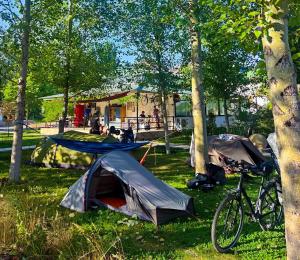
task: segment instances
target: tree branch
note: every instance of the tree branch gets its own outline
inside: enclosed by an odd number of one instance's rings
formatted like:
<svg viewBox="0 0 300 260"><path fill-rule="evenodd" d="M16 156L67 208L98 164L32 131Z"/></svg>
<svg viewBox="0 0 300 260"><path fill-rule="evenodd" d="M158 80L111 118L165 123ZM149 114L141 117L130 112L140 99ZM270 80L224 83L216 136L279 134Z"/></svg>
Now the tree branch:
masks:
<svg viewBox="0 0 300 260"><path fill-rule="evenodd" d="M175 0L174 3L174 4L180 8L178 9L182 9L180 10L183 11L187 16L190 12L189 8L185 5L183 4L181 0Z"/></svg>
<svg viewBox="0 0 300 260"><path fill-rule="evenodd" d="M4 3L5 2L0 2L0 6L1 6L11 14L12 16L13 17L19 21L21 22L23 20L14 12L13 12L9 1L8 4Z"/></svg>
<svg viewBox="0 0 300 260"><path fill-rule="evenodd" d="M9 81L17 85L18 85L18 82L14 80L10 79L4 75L0 74L2 80L3 79Z"/></svg>
<svg viewBox="0 0 300 260"><path fill-rule="evenodd" d="M24 6L21 0L19 0L19 3L22 8L24 8Z"/></svg>

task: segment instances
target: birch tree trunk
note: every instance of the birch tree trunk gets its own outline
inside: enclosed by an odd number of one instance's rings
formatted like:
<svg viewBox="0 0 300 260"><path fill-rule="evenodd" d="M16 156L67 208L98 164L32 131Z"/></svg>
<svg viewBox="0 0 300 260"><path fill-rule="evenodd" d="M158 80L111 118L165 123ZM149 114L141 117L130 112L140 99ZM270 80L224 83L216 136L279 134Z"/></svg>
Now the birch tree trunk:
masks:
<svg viewBox="0 0 300 260"><path fill-rule="evenodd" d="M163 88L161 88L161 94L162 108L163 118L164 128L165 144L166 154L170 155L170 147L169 132L168 128L169 128L168 120L168 116L166 103L167 99L166 94Z"/></svg>
<svg viewBox="0 0 300 260"><path fill-rule="evenodd" d="M279 162L282 177L285 223L285 228L287 251L287 255L288 259L299 259L300 239L300 106L297 88L295 69L291 58L291 54L288 41L288 1L284 0L279 0L276 6L272 4L266 7L265 18L269 26L268 35L264 35L262 40L265 59L273 108L273 113L277 140L280 155Z"/></svg>
<svg viewBox="0 0 300 260"><path fill-rule="evenodd" d="M161 100L162 107L163 119L164 134L165 144L166 154L170 155L170 143L169 134L168 115L166 102L167 100L165 87L166 85L165 79L163 73L163 68L161 58L161 54L159 50L157 50L156 53L156 59L158 67L158 71L159 75L158 75ZM159 38L156 34L156 38L157 46L160 46L160 43Z"/></svg>
<svg viewBox="0 0 300 260"><path fill-rule="evenodd" d="M206 173L206 163L208 163L208 146L207 137L206 120L204 99L203 78L202 70L201 49L201 43L200 32L198 27L200 23L198 16L199 12L198 7L198 0L189 0L189 9L191 10L190 17L190 26L191 48L192 74L192 108L194 128L195 155L195 169L196 173Z"/></svg>
<svg viewBox="0 0 300 260"><path fill-rule="evenodd" d="M23 123L24 119L25 109L25 102L26 84L28 69L29 54L29 50L30 26L30 0L25 0L24 14L23 21L23 30L21 43L22 51L21 69L19 82L18 84L17 105L15 122L12 147L11 160L9 175L9 180L12 182L20 182L20 172L22 152Z"/></svg>

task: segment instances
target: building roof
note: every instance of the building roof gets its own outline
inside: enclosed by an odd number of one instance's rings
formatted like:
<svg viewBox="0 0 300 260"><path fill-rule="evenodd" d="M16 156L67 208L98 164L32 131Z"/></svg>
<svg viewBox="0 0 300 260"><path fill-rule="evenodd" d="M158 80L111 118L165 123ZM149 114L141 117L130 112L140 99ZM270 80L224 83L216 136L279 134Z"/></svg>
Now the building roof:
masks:
<svg viewBox="0 0 300 260"><path fill-rule="evenodd" d="M119 89L115 88L114 87L110 89L109 93L103 92L103 90L98 89L94 88L89 90L83 91L79 91L79 93L71 93L69 94L69 98L78 97L78 96L82 99L76 102L92 102L96 101L98 102L112 100L110 97L113 95L123 95L123 93L127 93L125 96L129 93L136 93L137 91L143 93L155 93L155 91L152 91L150 88L136 85L132 86L128 89L121 90L119 87ZM39 98L46 101L56 100L59 99L63 99L64 94L54 94L56 95L51 95ZM88 100L86 99L90 97L98 97L96 98L91 98ZM115 97L118 98L123 97L121 96L119 97Z"/></svg>
<svg viewBox="0 0 300 260"><path fill-rule="evenodd" d="M52 95L39 98L45 100L50 100L59 99L63 98L63 94L55 94L57 95Z"/></svg>
<svg viewBox="0 0 300 260"><path fill-rule="evenodd" d="M98 99L92 99L82 100L78 100L77 103L83 103L98 102L102 102L109 101L124 97L128 95L130 91L125 91L127 92L116 93L112 93L112 95L109 95L105 97Z"/></svg>

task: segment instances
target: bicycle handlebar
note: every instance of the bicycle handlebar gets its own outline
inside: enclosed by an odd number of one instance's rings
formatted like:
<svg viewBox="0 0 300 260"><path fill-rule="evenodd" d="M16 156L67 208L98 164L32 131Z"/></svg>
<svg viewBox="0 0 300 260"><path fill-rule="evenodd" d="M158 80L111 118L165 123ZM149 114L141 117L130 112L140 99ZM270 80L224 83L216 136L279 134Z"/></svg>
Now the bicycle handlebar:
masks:
<svg viewBox="0 0 300 260"><path fill-rule="evenodd" d="M246 174L250 172L254 174L254 175L261 176L261 177L265 176L265 173L259 169L259 167L255 165L252 165L247 162L243 160L240 162L230 159L228 159L227 162L229 164L237 170L237 173Z"/></svg>

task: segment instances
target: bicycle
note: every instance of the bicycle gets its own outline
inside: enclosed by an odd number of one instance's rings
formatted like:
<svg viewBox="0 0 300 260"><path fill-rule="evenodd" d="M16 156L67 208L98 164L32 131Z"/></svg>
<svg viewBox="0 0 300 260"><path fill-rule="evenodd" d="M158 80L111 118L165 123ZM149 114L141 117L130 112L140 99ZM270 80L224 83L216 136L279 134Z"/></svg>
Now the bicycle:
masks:
<svg viewBox="0 0 300 260"><path fill-rule="evenodd" d="M147 94L146 95L142 95L141 100L141 102L142 106L146 106L149 102L150 100L150 103L156 106L159 106L161 102L160 97L161 96L157 95L152 96L149 98Z"/></svg>
<svg viewBox="0 0 300 260"><path fill-rule="evenodd" d="M269 208L267 207L272 207L273 203L277 200L278 200L281 206L280 210L280 214L278 218L280 217L277 224L279 224L283 218L283 208L281 179L280 170L278 162L276 156L271 148L268 148L264 150L269 153L270 153L271 157L271 161L277 175L267 182L265 186L263 187L262 192L260 196L260 200L258 202L258 208L261 215L269 213L263 213ZM269 222L264 222L262 218L260 224L260 225L263 230L265 231L273 229L276 226L270 219Z"/></svg>
<svg viewBox="0 0 300 260"><path fill-rule="evenodd" d="M270 180L272 169L261 169L248 165L244 163L238 164L235 161L235 166L237 166L237 172L240 173L240 179L236 190L230 192L220 204L217 209L214 216L211 231L211 236L213 245L216 250L221 253L226 253L236 245L239 239L243 227L245 211L244 210L243 202L244 200L249 207L250 211L249 215L253 220L258 222L262 230L269 230L275 227L281 222L283 214L283 210L281 196L281 183L279 187L280 176ZM244 187L244 182L250 172L251 172L255 175L262 177L258 196L255 204L253 204Z"/></svg>

